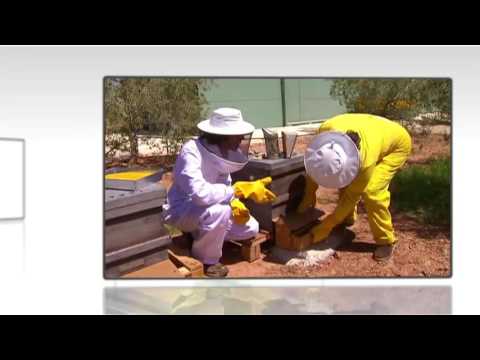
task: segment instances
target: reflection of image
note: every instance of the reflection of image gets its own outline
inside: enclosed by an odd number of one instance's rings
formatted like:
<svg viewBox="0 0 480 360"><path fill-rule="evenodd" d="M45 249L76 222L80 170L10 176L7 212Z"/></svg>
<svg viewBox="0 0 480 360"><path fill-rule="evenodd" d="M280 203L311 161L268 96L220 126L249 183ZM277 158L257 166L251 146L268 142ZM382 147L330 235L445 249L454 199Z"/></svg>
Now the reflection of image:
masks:
<svg viewBox="0 0 480 360"><path fill-rule="evenodd" d="M2 173L0 177L0 220L13 220L24 219L25 215L25 140L13 138L4 138L0 137L0 154L2 154Z"/></svg>
<svg viewBox="0 0 480 360"><path fill-rule="evenodd" d="M451 287L410 287L344 287L294 288L173 288L107 288L104 292L105 313L110 314L230 314L246 315L275 314L303 315L314 314L320 315L343 314L447 314L451 313Z"/></svg>
<svg viewBox="0 0 480 360"><path fill-rule="evenodd" d="M250 302L233 297L229 288L205 288L203 289L197 289L187 296L180 297L172 306L172 310L171 314L186 314L217 314L221 315L226 314L251 314L253 310L252 305Z"/></svg>
<svg viewBox="0 0 480 360"><path fill-rule="evenodd" d="M105 273L107 278L204 278L405 277L448 277L451 273L450 207L451 79L288 79L168 78L137 78L121 77L105 79L105 210Z"/></svg>

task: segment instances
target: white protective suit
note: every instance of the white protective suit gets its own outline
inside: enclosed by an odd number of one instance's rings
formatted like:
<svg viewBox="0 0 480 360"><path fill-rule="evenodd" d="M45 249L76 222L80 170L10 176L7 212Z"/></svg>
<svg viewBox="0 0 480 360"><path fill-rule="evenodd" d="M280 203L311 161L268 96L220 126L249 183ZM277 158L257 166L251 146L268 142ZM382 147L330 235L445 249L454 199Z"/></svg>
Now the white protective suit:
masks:
<svg viewBox="0 0 480 360"><path fill-rule="evenodd" d="M222 248L225 240L245 240L253 237L259 232L259 224L252 216L244 226L232 222L230 202L234 197L230 173L237 171L244 167L248 160L241 152L230 151L228 159L236 161L228 161L221 157L219 149L216 145L205 144L202 139L188 140L183 146L177 158L174 171L174 182L168 193L167 203L164 207L165 213L164 218L167 223L184 232L191 232L194 239L192 251L192 256L205 264L211 265L218 263L222 255Z"/></svg>

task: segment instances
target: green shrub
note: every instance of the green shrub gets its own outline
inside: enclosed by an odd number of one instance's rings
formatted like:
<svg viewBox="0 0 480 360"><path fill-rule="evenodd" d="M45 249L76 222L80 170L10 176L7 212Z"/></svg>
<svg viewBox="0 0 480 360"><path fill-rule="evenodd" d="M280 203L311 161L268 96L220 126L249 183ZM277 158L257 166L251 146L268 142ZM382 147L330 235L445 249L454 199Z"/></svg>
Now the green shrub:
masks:
<svg viewBox="0 0 480 360"><path fill-rule="evenodd" d="M451 217L451 158L432 160L430 163L422 165L412 165L400 171L393 179L391 188L392 194L392 207L397 210L409 213L418 217L425 223L439 225L450 225Z"/></svg>

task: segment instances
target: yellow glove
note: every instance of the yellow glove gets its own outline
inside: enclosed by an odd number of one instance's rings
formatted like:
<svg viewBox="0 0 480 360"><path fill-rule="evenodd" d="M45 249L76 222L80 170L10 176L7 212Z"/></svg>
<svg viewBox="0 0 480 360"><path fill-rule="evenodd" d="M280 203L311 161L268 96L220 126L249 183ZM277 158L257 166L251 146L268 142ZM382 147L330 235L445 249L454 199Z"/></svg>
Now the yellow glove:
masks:
<svg viewBox="0 0 480 360"><path fill-rule="evenodd" d="M316 206L316 190L318 189L318 185L308 176L306 176L305 192L301 202L298 207L297 210L298 213L303 213L308 209Z"/></svg>
<svg viewBox="0 0 480 360"><path fill-rule="evenodd" d="M247 223L250 217L250 215L249 211L243 203L238 199L233 199L230 203L231 208L232 210L232 214L233 220L236 224L243 225Z"/></svg>
<svg viewBox="0 0 480 360"><path fill-rule="evenodd" d="M272 202L276 200L276 195L265 187L270 184L272 180L271 177L267 177L256 181L247 182L249 181L238 181L233 185L234 193L237 198L243 198L247 199L249 198L256 202L256 203L263 204Z"/></svg>

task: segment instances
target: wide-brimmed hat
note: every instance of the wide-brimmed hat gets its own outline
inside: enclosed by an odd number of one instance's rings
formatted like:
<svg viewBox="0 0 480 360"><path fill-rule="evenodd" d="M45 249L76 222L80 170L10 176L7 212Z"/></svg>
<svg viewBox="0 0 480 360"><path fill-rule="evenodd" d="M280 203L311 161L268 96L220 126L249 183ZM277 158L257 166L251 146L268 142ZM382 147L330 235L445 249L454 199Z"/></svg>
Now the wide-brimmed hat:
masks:
<svg viewBox="0 0 480 360"><path fill-rule="evenodd" d="M309 145L304 156L304 161L307 174L319 185L328 188L343 188L349 185L357 176L360 168L360 159L359 152L354 142L344 133L333 131L328 131L321 133L315 137Z"/></svg>
<svg viewBox="0 0 480 360"><path fill-rule="evenodd" d="M227 107L214 110L211 115L210 118L200 122L197 126L201 131L208 133L222 135L244 135L252 133L255 129L253 125L245 121L240 110L233 108L225 108Z"/></svg>

